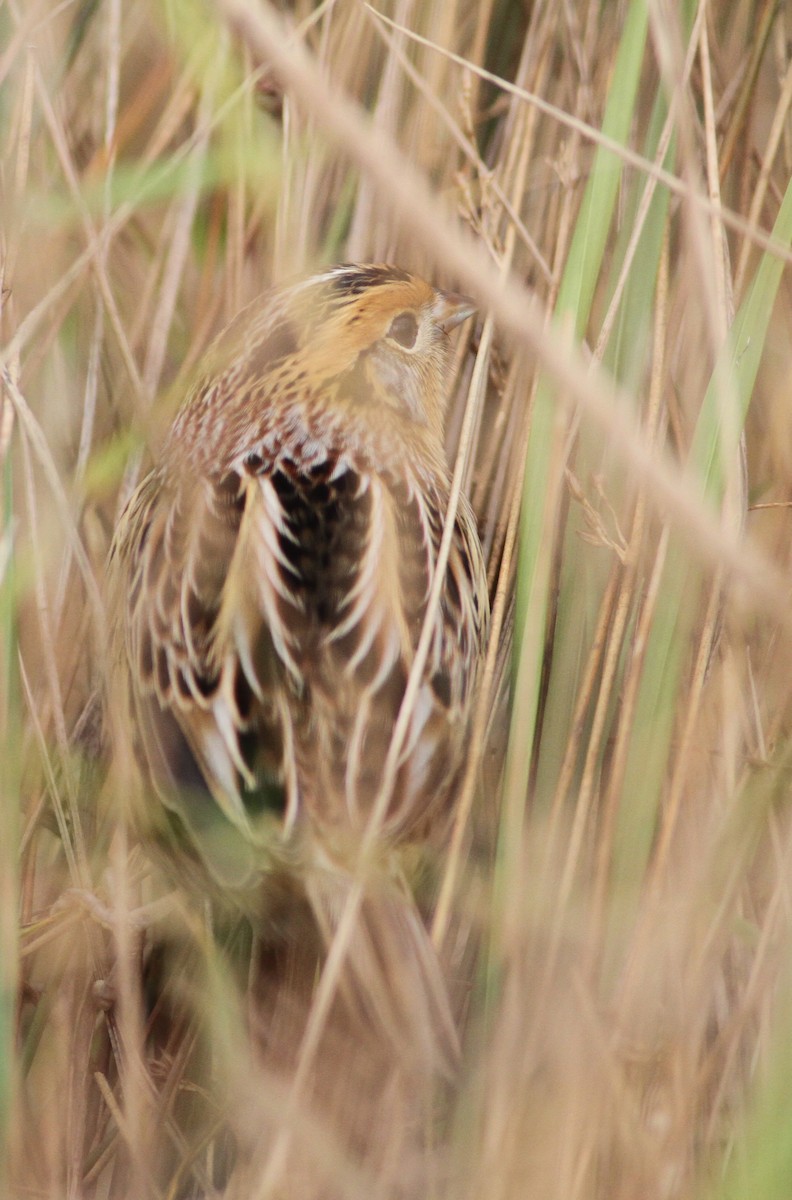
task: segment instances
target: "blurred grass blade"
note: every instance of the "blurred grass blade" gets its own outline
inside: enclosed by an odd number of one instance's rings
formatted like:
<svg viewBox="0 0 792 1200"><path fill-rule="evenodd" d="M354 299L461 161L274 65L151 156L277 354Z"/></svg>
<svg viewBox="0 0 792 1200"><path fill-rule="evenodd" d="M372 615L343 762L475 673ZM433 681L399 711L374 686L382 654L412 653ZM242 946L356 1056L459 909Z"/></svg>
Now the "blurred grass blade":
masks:
<svg viewBox="0 0 792 1200"><path fill-rule="evenodd" d="M681 668L697 613L701 579L700 570L677 539L673 538L661 587L662 601L649 638L624 781L614 854L616 878L638 884L643 875L655 830L655 822L669 754ZM692 442L689 464L700 481L702 494L720 503L725 489L724 462L734 466L744 421L752 395L784 264L768 251L762 257L753 282L737 314L703 400ZM790 180L772 234L782 245L792 245L792 184ZM726 400L733 402L734 411L726 411ZM724 395L723 380L729 384Z"/></svg>
<svg viewBox="0 0 792 1200"><path fill-rule="evenodd" d="M5 1173L10 1154L16 1071L15 1034L18 987L18 835L20 775L19 748L21 744L20 697L17 674L16 599L13 581L13 496L10 458L4 463L2 474L3 500L2 542L0 546L0 922L0 1195L10 1194Z"/></svg>
<svg viewBox="0 0 792 1200"><path fill-rule="evenodd" d="M754 388L765 345L768 329L785 263L767 251L762 256L750 289L737 314L705 395L692 441L689 462L702 482L704 491L717 502L722 498L725 484L723 467L732 463ZM792 179L782 200L773 230L773 236L783 246L792 245ZM737 409L733 421L724 422L724 405L718 384L724 371L732 383Z"/></svg>
<svg viewBox="0 0 792 1200"><path fill-rule="evenodd" d="M781 958L781 976L771 1009L765 996L758 1002L762 1020L766 1022L761 1056L750 1061L750 1101L740 1108L736 1131L732 1129L716 1179L709 1179L695 1192L699 1200L787 1200L792 1192L792 978L787 943L788 926L782 925L784 931L778 948ZM788 805L789 783L792 772L792 740L786 739L763 767L748 774L731 807L723 829L710 857L711 871L708 882L709 896L713 909L728 903L740 954L761 934L752 918L743 921L739 895L742 882L760 854L769 821L774 823ZM786 879L773 881L773 887L786 894Z"/></svg>
<svg viewBox="0 0 792 1200"><path fill-rule="evenodd" d="M540 682L541 652L531 656L531 678L519 667L523 638L530 636L538 647L543 647L550 581L549 564L542 556L541 540L552 526L542 515L549 501L551 455L547 452L559 435L555 429L557 405L552 382L542 379L538 386L532 418L531 435L526 459L520 533L515 620L515 659L516 673L509 746L533 744ZM587 185L560 288L556 312L557 319L572 326L578 338L585 330L613 216L623 164L610 152L599 147ZM629 135L645 46L648 17L645 0L633 0L624 24L603 122L603 132L625 144ZM514 790L524 797L528 782L525 768L518 779L507 770L507 792Z"/></svg>

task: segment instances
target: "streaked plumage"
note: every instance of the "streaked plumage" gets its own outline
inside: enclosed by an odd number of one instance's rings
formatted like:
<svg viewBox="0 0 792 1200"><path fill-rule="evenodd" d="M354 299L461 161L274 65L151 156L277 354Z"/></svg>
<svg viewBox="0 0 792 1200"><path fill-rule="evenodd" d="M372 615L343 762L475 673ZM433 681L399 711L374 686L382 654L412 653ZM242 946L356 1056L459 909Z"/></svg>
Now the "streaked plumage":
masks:
<svg viewBox="0 0 792 1200"><path fill-rule="evenodd" d="M110 590L121 694L127 697L142 756L162 809L142 822L180 858L189 846L197 879L203 870L248 908L265 904L267 878L290 864L302 875L324 932L331 934L356 867L355 858L375 797L423 623L448 504L449 479L442 441L450 329L474 311L465 298L437 291L416 276L384 266L343 266L259 298L238 316L211 347L171 431L157 466L138 488L122 516L111 553ZM421 836L446 809L463 759L473 687L486 633L488 604L481 552L470 507L461 498L426 665L377 844L388 862L390 849ZM360 977L366 959L377 960L390 927L396 966L412 960L422 981L432 974L431 949L394 867L384 891L365 895L361 930L349 956ZM436 979L425 986L427 1022L448 1024Z"/></svg>

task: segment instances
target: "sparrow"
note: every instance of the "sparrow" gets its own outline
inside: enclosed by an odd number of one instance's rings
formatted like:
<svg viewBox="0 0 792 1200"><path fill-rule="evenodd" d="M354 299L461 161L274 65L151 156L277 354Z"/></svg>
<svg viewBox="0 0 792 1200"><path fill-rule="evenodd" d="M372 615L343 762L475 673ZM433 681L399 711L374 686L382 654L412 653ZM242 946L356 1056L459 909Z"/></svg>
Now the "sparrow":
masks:
<svg viewBox="0 0 792 1200"><path fill-rule="evenodd" d="M443 443L452 331L475 312L474 303L395 266L343 264L269 291L248 305L215 340L197 369L156 464L131 497L117 526L108 567L108 605L113 638L111 702L120 705L146 782L132 818L145 839L159 847L176 872L212 896L220 895L266 925L281 880L304 889L324 938L331 943L355 880L363 880L356 926L349 943L341 983L370 1020L416 1057L446 1069L456 1055L456 1033L440 968L400 864L400 852L444 827L464 762L475 683L483 659L489 615L485 568L472 510L463 495L456 508L437 606L428 611L449 504L450 478ZM383 773L427 613L431 635L387 795Z"/></svg>

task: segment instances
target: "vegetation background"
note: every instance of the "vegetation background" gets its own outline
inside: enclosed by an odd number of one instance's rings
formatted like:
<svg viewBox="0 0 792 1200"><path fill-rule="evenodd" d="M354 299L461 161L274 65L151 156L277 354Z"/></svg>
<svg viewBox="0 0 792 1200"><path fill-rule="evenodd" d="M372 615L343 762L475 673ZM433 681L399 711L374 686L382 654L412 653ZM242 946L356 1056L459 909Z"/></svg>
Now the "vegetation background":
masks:
<svg viewBox="0 0 792 1200"><path fill-rule="evenodd" d="M248 0L7 0L0 4L0 287L2 519L0 530L0 1195L48 1197L133 1196L159 1136L173 1157L172 1183L152 1195L212 1195L218 1138L189 1123L190 1105L218 1103L191 1074L198 1024L173 1006L140 1013L138 980L166 901L119 822L124 781L106 770L96 707L103 671L102 569L116 515L162 436L184 378L215 331L269 283L335 260L389 260L476 295L483 315L459 348L448 452L479 516L494 604L493 638L455 825L438 863L432 934L451 975L466 983L464 1068L433 1128L435 1170L422 1195L463 1199L788 1198L792 1193L792 934L790 516L792 477L790 244L792 240L792 6L785 0L324 0L271 7ZM253 1075L209 944L203 1021L224 1076L245 1099L250 1130L282 1101ZM292 1135L323 1160L340 1196L389 1196L385 1182L363 1176L299 1111Z"/></svg>

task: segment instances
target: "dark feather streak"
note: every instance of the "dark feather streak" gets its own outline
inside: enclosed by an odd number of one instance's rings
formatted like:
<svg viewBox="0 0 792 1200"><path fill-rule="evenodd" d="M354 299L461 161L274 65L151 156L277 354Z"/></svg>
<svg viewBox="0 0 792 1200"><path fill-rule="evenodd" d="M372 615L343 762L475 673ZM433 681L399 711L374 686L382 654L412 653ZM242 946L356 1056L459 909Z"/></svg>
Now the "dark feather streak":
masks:
<svg viewBox="0 0 792 1200"><path fill-rule="evenodd" d="M408 272L395 267L374 265L361 267L354 264L344 264L333 277L331 284L333 291L346 298L352 298L361 294L371 288L395 282L409 282L412 277Z"/></svg>

